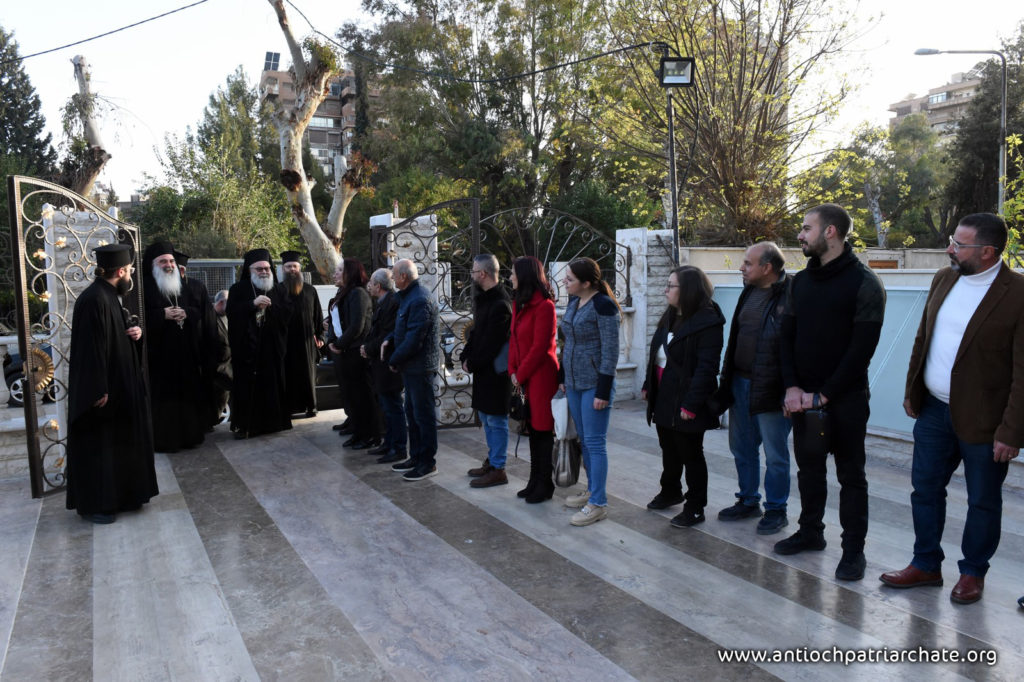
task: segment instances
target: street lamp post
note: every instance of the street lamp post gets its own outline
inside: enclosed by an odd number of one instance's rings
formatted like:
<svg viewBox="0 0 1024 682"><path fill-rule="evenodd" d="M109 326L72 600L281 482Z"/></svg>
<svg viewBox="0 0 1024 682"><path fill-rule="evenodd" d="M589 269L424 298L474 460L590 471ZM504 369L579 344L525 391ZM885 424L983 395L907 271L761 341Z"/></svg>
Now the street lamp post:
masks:
<svg viewBox="0 0 1024 682"><path fill-rule="evenodd" d="M1001 63L1001 105L999 139L998 179L998 214L1003 215L1005 191L1006 161L1007 109L1007 64L1005 55L1001 51L989 50L940 50L932 48L920 48L915 51L915 55L958 54L987 54L999 56Z"/></svg>
<svg viewBox="0 0 1024 682"><path fill-rule="evenodd" d="M668 48L664 47L664 54L661 59L658 74L660 85L666 89L667 98L666 113L668 124L669 168L669 177L671 212L670 224L673 232L673 263L679 265L678 188L676 174L673 93L673 87L689 87L693 85L695 59L691 57L671 57L667 56Z"/></svg>

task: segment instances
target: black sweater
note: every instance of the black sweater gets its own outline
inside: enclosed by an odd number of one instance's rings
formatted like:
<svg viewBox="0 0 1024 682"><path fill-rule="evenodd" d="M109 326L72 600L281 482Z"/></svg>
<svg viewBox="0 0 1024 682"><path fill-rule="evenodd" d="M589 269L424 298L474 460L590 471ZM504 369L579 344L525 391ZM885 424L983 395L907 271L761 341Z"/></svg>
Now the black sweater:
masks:
<svg viewBox="0 0 1024 682"><path fill-rule="evenodd" d="M848 393L868 389L868 367L878 342L884 315L886 296L883 285L875 273L859 261L847 242L841 255L823 266L817 256L809 260L806 269L795 275L789 293L782 328L781 360L784 383L787 388L796 386L807 392L819 392L833 401Z"/></svg>

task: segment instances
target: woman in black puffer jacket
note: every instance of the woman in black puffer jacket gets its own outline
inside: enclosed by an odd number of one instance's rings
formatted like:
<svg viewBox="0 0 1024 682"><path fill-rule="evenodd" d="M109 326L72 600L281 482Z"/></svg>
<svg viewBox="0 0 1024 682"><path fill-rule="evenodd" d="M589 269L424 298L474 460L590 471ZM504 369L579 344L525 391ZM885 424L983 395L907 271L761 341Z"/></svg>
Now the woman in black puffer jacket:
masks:
<svg viewBox="0 0 1024 682"><path fill-rule="evenodd" d="M643 391L648 404L647 419L656 425L663 461L660 491L648 505L648 509L665 509L685 501L683 511L670 521L674 527L692 526L705 520L703 510L707 503L707 467L703 451L704 431L719 427L717 414L708 404L717 387L718 368L723 344L724 315L712 298L713 288L707 277L698 267L682 266L671 273L665 290L668 306L652 339L646 379ZM680 481L685 470L688 491L683 495Z"/></svg>

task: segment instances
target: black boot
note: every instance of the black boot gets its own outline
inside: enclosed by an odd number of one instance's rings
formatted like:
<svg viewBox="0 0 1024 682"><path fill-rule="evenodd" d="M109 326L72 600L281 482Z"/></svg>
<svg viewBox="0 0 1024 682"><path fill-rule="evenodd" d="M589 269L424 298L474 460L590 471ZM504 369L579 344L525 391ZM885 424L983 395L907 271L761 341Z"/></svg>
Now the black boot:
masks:
<svg viewBox="0 0 1024 682"><path fill-rule="evenodd" d="M530 434L529 439L531 453L530 466L530 473L528 482L525 488L517 492L517 497L522 498L527 498L532 497L540 479L540 464L537 458L533 456L534 449L533 442L534 435Z"/></svg>
<svg viewBox="0 0 1024 682"><path fill-rule="evenodd" d="M531 471L533 471L533 462L537 461L537 481L532 493L525 497L527 503L539 503L551 499L554 491L552 454L554 437L553 431L532 433L530 439L531 463Z"/></svg>

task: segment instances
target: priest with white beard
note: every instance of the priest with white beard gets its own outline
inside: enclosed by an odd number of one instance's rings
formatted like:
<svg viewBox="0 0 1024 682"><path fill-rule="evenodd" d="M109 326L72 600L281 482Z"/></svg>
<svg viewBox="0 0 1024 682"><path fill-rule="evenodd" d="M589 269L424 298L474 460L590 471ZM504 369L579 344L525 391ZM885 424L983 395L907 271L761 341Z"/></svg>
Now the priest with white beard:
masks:
<svg viewBox="0 0 1024 682"><path fill-rule="evenodd" d="M292 315L292 303L276 285L276 275L270 253L265 249L254 249L245 254L239 281L229 289L227 311L233 378L231 397L231 419L235 437L239 439L291 428L290 410L286 394L285 365L288 326Z"/></svg>
<svg viewBox="0 0 1024 682"><path fill-rule="evenodd" d="M154 451L172 453L185 448L193 448L202 443L208 426L209 396L202 377L203 357L203 310L201 302L194 301L183 284L175 261L173 244L162 241L151 244L143 254L143 284L145 307L148 364L149 368Z"/></svg>

